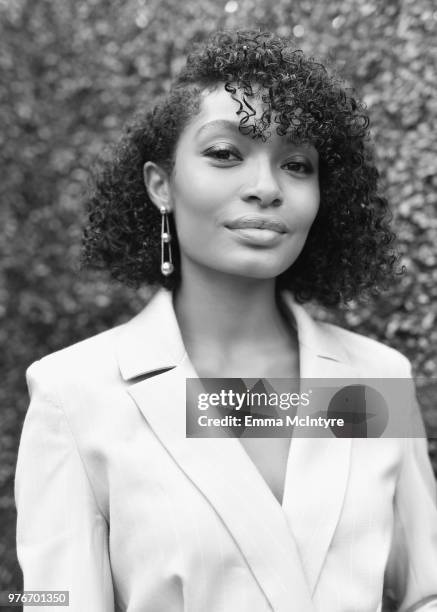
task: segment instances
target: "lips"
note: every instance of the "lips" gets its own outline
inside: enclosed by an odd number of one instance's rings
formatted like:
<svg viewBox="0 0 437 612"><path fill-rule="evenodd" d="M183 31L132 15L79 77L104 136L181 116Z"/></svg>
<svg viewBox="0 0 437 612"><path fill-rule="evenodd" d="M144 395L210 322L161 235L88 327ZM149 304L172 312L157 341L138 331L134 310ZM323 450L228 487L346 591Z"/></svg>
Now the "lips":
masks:
<svg viewBox="0 0 437 612"><path fill-rule="evenodd" d="M288 228L281 219L272 217L254 216L244 216L225 223L225 226L230 229L257 229L273 231L281 234L288 232Z"/></svg>

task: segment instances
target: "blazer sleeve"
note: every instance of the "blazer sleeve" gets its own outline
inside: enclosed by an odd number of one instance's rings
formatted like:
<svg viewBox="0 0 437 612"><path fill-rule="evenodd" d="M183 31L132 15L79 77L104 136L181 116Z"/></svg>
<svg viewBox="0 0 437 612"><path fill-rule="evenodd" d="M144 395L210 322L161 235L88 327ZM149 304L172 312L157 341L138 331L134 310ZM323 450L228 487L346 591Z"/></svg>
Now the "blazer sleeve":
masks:
<svg viewBox="0 0 437 612"><path fill-rule="evenodd" d="M392 544L386 574L386 584L390 593L398 603L398 612L437 612L437 501L436 484L428 452L426 433L412 382L411 387L410 405L411 415L410 419L412 436L404 439L404 452L397 483L394 501L394 526Z"/></svg>
<svg viewBox="0 0 437 612"><path fill-rule="evenodd" d="M23 573L24 590L50 590L69 591L69 612L114 612L113 591L108 549L108 524L100 511L75 440L59 400L44 379L40 362L36 362L26 371L31 401L24 423L19 447L15 483L15 498L17 509L17 555ZM30 610L66 610L65 606L24 606Z"/></svg>

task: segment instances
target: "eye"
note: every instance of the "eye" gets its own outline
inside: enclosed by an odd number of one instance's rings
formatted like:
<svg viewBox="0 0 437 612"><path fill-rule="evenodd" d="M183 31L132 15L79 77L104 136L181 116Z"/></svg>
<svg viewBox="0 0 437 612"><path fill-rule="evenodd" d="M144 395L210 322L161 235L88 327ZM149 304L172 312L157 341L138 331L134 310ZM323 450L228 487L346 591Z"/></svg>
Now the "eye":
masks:
<svg viewBox="0 0 437 612"><path fill-rule="evenodd" d="M221 145L209 148L204 154L205 156L210 157L219 161L230 162L238 160L238 161L242 160L240 154L233 147Z"/></svg>
<svg viewBox="0 0 437 612"><path fill-rule="evenodd" d="M313 171L313 167L311 163L305 160L299 161L301 160L294 160L287 163L283 165L289 170L294 173L301 174L311 174Z"/></svg>

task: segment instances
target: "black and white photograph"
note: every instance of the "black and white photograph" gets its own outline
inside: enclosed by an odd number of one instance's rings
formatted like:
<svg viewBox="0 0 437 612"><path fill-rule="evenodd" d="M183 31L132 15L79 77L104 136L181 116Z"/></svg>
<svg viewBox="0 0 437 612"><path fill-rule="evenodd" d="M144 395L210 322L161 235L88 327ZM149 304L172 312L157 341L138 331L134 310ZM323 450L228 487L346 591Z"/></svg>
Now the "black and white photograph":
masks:
<svg viewBox="0 0 437 612"><path fill-rule="evenodd" d="M126 0L0 0L0 162L0 327L2 371L0 390L0 611L141 612L437 612L437 7L432 0L277 0Z"/></svg>

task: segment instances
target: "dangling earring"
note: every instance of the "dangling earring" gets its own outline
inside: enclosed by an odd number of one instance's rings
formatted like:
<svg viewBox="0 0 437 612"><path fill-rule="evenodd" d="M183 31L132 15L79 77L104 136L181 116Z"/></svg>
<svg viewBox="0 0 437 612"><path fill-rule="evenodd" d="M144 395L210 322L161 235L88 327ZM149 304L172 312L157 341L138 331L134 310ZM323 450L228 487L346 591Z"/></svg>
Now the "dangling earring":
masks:
<svg viewBox="0 0 437 612"><path fill-rule="evenodd" d="M169 227L168 212L166 208L163 205L160 209L161 215L161 271L164 276L169 276L174 270L174 266L172 261L171 238ZM168 258L166 261L165 252L165 245L167 245L167 254Z"/></svg>

